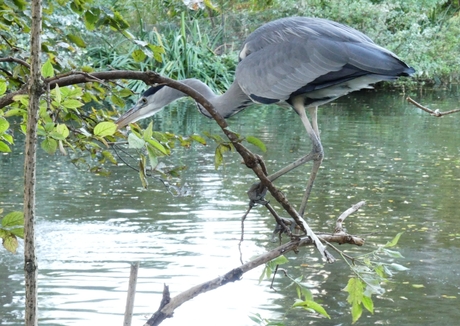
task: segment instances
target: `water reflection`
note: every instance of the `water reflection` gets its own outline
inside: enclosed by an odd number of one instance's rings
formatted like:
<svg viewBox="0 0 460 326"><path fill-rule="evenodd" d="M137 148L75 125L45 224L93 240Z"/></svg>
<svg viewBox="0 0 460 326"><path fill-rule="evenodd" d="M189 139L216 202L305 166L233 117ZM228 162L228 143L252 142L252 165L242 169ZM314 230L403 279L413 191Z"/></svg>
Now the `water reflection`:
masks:
<svg viewBox="0 0 460 326"><path fill-rule="evenodd" d="M188 165L181 178L193 189L190 197L174 197L159 183L152 182L149 190L141 189L137 174L125 166L116 167L107 179L76 170L64 158L41 155L39 164L37 237L39 264L40 325L73 325L121 322L124 308L130 262L141 261L134 324L143 324L147 316L158 308L164 283L169 284L172 295L225 273L239 264L240 217L247 207L245 192L255 178L240 162L236 154L228 153L224 169L214 171L212 145L184 150L174 163ZM395 302L375 299L377 314L363 317L362 324L391 324L412 325L456 323L459 292L459 266L455 258L459 253L460 228L457 222L459 209L458 186L460 179L460 141L458 131L458 114L436 120L405 104L403 97L396 93L376 97L368 92L356 94L320 109L319 120L326 157L314 187L308 209L308 221L314 229L330 232L333 228L337 214L360 200L367 200L367 206L348 219L346 226L350 233L365 236L368 245L384 243L402 230L406 231L400 242L404 260L398 262L409 267L410 271L396 275L394 284L385 285ZM279 276L275 283L278 293L270 290L265 282L260 287L257 282L261 269L246 274L243 280L199 297L181 307L165 325L251 325L249 313L259 313L268 318L281 317L293 302L293 289L283 290L291 282ZM298 118L291 111L268 107L247 110L230 121L232 131L261 138L269 147L264 156L272 172L311 150L308 139ZM298 256L290 254L293 275L302 274L333 319L329 321L297 311L288 311L289 325L328 325L351 324L344 289L350 271L341 264L324 265L313 250L304 250ZM1 325L16 325L22 323L23 295L22 256L6 254L3 249L0 253ZM6 210L21 209L22 161L20 153L0 157L0 205ZM211 121L199 116L194 106L165 110L155 121L155 128L185 134L197 133L201 130L219 132ZM273 223L264 209L258 208L248 217L243 252L245 261L275 245L268 241ZM293 204L298 205L310 170L309 165L277 181ZM450 106L458 104L458 92L423 94L424 104L448 107L445 99L452 98ZM343 247L350 253L366 252L369 248Z"/></svg>

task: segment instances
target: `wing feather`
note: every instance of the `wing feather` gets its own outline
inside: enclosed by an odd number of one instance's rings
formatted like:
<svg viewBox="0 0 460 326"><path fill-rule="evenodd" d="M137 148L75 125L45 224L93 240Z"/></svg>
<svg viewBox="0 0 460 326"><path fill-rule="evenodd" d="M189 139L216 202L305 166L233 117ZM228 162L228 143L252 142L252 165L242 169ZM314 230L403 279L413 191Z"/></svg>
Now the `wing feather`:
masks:
<svg viewBox="0 0 460 326"><path fill-rule="evenodd" d="M410 68L401 61L391 52L377 45L364 34L347 26L334 22L317 18L296 17L278 20L264 25L249 36L243 45L243 49L240 53L240 61L236 70L236 79L242 90L253 99L267 99L267 102L286 101L291 95L337 85L341 82L369 74L381 75L390 77L402 74Z"/></svg>

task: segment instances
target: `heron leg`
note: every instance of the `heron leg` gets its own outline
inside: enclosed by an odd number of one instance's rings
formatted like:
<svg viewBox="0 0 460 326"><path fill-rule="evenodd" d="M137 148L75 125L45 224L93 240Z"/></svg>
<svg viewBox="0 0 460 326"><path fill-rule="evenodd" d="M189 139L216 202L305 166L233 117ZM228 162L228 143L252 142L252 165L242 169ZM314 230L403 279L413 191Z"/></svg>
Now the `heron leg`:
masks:
<svg viewBox="0 0 460 326"><path fill-rule="evenodd" d="M306 189L298 212L300 216L304 216L305 211L308 200L310 196L313 185L322 162L324 154L323 148L320 139L319 130L317 120L317 107L309 108L309 111L312 121L311 125L306 115L305 110L303 103L294 104L294 108L298 113L301 119L312 142L313 146L312 151L306 156L310 155L312 156L313 164L309 179L307 183Z"/></svg>
<svg viewBox="0 0 460 326"><path fill-rule="evenodd" d="M300 158L278 171L268 176L269 181L274 181L283 175L300 166L310 161L313 161L313 165L304 195L299 211L299 215L303 217L306 207L316 176L321 165L324 154L322 145L320 140L317 119L317 107L311 108L308 109L311 116L312 122L311 124L306 114L303 100L293 104L294 108L299 115L312 142L313 146L311 152ZM256 202L262 200L267 190L259 183L252 186L248 193L248 195L252 202Z"/></svg>

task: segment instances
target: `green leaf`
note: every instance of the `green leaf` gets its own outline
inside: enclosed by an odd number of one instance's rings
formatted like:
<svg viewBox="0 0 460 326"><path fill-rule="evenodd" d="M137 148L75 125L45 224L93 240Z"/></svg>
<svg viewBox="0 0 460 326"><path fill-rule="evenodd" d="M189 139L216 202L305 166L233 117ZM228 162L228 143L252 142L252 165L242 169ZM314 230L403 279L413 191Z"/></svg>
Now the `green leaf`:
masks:
<svg viewBox="0 0 460 326"><path fill-rule="evenodd" d="M128 136L128 142L129 148L135 149L139 149L144 147L145 143L145 141L137 136L136 134L132 133L131 132Z"/></svg>
<svg viewBox="0 0 460 326"><path fill-rule="evenodd" d="M5 248L6 249L12 253L15 254L18 247L18 242L16 236L12 235L14 234L9 233L6 237L3 238L3 245Z"/></svg>
<svg viewBox="0 0 460 326"><path fill-rule="evenodd" d="M58 124L55 129L57 133L61 134L64 138L64 139L68 137L70 133L69 130L65 124Z"/></svg>
<svg viewBox="0 0 460 326"><path fill-rule="evenodd" d="M2 133L6 131L9 127L9 123L5 118L1 117L0 118L0 133Z"/></svg>
<svg viewBox="0 0 460 326"><path fill-rule="evenodd" d="M55 131L53 131L49 133L48 136L54 139L59 140L65 140L65 137L61 134Z"/></svg>
<svg viewBox="0 0 460 326"><path fill-rule="evenodd" d="M223 154L228 151L231 150L232 147L231 146L227 144L221 143L216 147L215 156L215 169L217 170L219 167L223 162Z"/></svg>
<svg viewBox="0 0 460 326"><path fill-rule="evenodd" d="M410 269L402 265L394 263L391 263L390 266L394 269L398 271L405 271Z"/></svg>
<svg viewBox="0 0 460 326"><path fill-rule="evenodd" d="M77 100L73 99L68 99L63 102L62 101L62 106L69 109L73 109L78 108L84 105L83 103Z"/></svg>
<svg viewBox="0 0 460 326"><path fill-rule="evenodd" d="M374 306L373 302L371 298L367 296L363 296L362 301L363 305L369 312L373 314Z"/></svg>
<svg viewBox="0 0 460 326"><path fill-rule="evenodd" d="M4 117L19 116L25 116L27 114L27 110L19 108L14 108L5 112Z"/></svg>
<svg viewBox="0 0 460 326"><path fill-rule="evenodd" d="M152 138L153 132L153 122L150 122L147 128L144 130L143 135L143 139L146 141L150 140Z"/></svg>
<svg viewBox="0 0 460 326"><path fill-rule="evenodd" d="M6 142L0 141L0 152L6 152L4 153L11 152L11 151L10 147L5 143Z"/></svg>
<svg viewBox="0 0 460 326"><path fill-rule="evenodd" d="M404 232L400 232L402 233L399 233L389 242L383 247L386 248L387 248L396 246L401 236Z"/></svg>
<svg viewBox="0 0 460 326"><path fill-rule="evenodd" d="M152 169L155 169L157 167L158 163L158 159L156 151L154 150L152 146L147 146L147 150L149 158L150 163L150 167L151 165Z"/></svg>
<svg viewBox="0 0 460 326"><path fill-rule="evenodd" d="M344 290L345 291L349 293L347 300L350 304L360 304L362 300L363 294L363 284L361 280L355 277L351 277L353 278L350 278L347 285Z"/></svg>
<svg viewBox="0 0 460 326"><path fill-rule="evenodd" d="M358 304L356 303L352 305L351 314L352 312L352 322L353 324L361 317L362 313L362 308L361 304Z"/></svg>
<svg viewBox="0 0 460 326"><path fill-rule="evenodd" d="M125 88L121 90L118 93L119 96L122 97L126 97L134 95L134 94L129 88Z"/></svg>
<svg viewBox="0 0 460 326"><path fill-rule="evenodd" d="M104 150L103 152L102 150L102 155L112 163L115 164L117 164L117 162L115 158L111 152L106 150Z"/></svg>
<svg viewBox="0 0 460 326"><path fill-rule="evenodd" d="M54 100L58 103L59 106L60 104L62 99L61 92L61 91L58 84L56 84L56 86L54 90L54 94L55 96Z"/></svg>
<svg viewBox="0 0 460 326"><path fill-rule="evenodd" d="M273 271L271 267L268 265L267 264L265 271L265 277L268 279L270 279L272 275Z"/></svg>
<svg viewBox="0 0 460 326"><path fill-rule="evenodd" d="M169 155L169 151L160 143L156 140L152 138L147 141L149 144L158 150L165 155Z"/></svg>
<svg viewBox="0 0 460 326"><path fill-rule="evenodd" d="M195 135L191 135L190 138L199 143L203 145L206 145L207 144L205 139L202 137L198 135L194 134Z"/></svg>
<svg viewBox="0 0 460 326"><path fill-rule="evenodd" d="M95 136L104 137L114 135L117 129L117 125L113 122L105 121L107 122L102 122L97 124L95 127L93 132Z"/></svg>
<svg viewBox="0 0 460 326"><path fill-rule="evenodd" d="M283 255L280 256L272 260L271 262L276 265L281 265L289 262L289 260Z"/></svg>
<svg viewBox="0 0 460 326"><path fill-rule="evenodd" d="M267 267L265 266L263 270L262 271L261 275L259 277L259 284L263 281L265 276Z"/></svg>
<svg viewBox="0 0 460 326"><path fill-rule="evenodd" d="M161 54L164 54L165 52L164 48L161 46L150 44L148 44L148 48L153 52L155 60L159 62L162 62L162 58Z"/></svg>
<svg viewBox="0 0 460 326"><path fill-rule="evenodd" d="M215 162L215 167L216 171L218 169L221 164L222 166L223 160L223 155L222 146L220 145L219 144L216 148L215 153L214 164Z"/></svg>
<svg viewBox="0 0 460 326"><path fill-rule="evenodd" d="M6 92L7 86L6 81L2 79L0 79L0 95L2 95Z"/></svg>
<svg viewBox="0 0 460 326"><path fill-rule="evenodd" d="M53 67L50 59L48 59L43 65L41 71L42 75L44 78L53 77L54 75L54 69Z"/></svg>
<svg viewBox="0 0 460 326"><path fill-rule="evenodd" d="M68 40L72 42L76 45L81 48L86 48L86 44L82 38L76 35L71 34L67 34L66 36Z"/></svg>
<svg viewBox="0 0 460 326"><path fill-rule="evenodd" d="M385 273L383 265L376 265L375 267L374 265L374 270L378 276L382 277L383 278L385 277Z"/></svg>
<svg viewBox="0 0 460 326"><path fill-rule="evenodd" d="M83 66L82 65L81 70L86 73L91 73L95 71L96 70L92 67L88 66Z"/></svg>
<svg viewBox="0 0 460 326"><path fill-rule="evenodd" d="M58 144L56 140L52 138L47 137L44 141L41 142L41 148L51 155L55 153L57 149Z"/></svg>
<svg viewBox="0 0 460 326"><path fill-rule="evenodd" d="M13 0L13 2L17 7L20 11L25 11L27 8L27 1L25 0Z"/></svg>
<svg viewBox="0 0 460 326"><path fill-rule="evenodd" d="M17 228L11 229L9 231L10 233L15 235L21 238L22 239L24 239L24 229L22 226L21 228Z"/></svg>
<svg viewBox="0 0 460 326"><path fill-rule="evenodd" d="M251 314L249 317L251 320L257 324L262 325L263 320L261 316L259 315L261 314L255 314L251 316Z"/></svg>
<svg viewBox="0 0 460 326"><path fill-rule="evenodd" d="M313 301L313 295L311 291L307 288L299 283L297 283L297 286L296 286L298 298L302 299L302 296L304 300L309 300ZM300 291L300 295L299 293Z"/></svg>
<svg viewBox="0 0 460 326"><path fill-rule="evenodd" d="M248 136L247 138L246 136L246 141L247 141L251 144L256 146L264 152L266 152L266 147L265 145L261 140L257 138L252 136Z"/></svg>
<svg viewBox="0 0 460 326"><path fill-rule="evenodd" d="M4 133L4 134L0 136L1 139L2 137L4 141L5 140L7 143L11 144L15 143L14 142L13 136L12 136L9 134Z"/></svg>
<svg viewBox="0 0 460 326"><path fill-rule="evenodd" d="M23 226L24 224L24 216L23 212L17 211L13 211L8 214L4 217L2 218L1 223L2 227L4 228L8 228L16 226Z"/></svg>
<svg viewBox="0 0 460 326"><path fill-rule="evenodd" d="M132 55L133 59L137 62L143 62L146 58L147 57L145 53L140 49L136 49L138 50L133 51Z"/></svg>
<svg viewBox="0 0 460 326"><path fill-rule="evenodd" d="M383 249L384 252L389 256L393 258L404 258L401 254L400 252L392 250L387 249Z"/></svg>
<svg viewBox="0 0 460 326"><path fill-rule="evenodd" d="M16 102L20 102L23 105L27 107L28 107L29 101L29 96L25 94L21 94L13 96L13 100Z"/></svg>
<svg viewBox="0 0 460 326"><path fill-rule="evenodd" d="M101 10L97 7L90 7L85 13L85 19L94 24L95 23L98 21L100 13Z"/></svg>
<svg viewBox="0 0 460 326"><path fill-rule="evenodd" d="M292 305L294 306L292 307L301 307L308 310L309 309L311 309L320 314L330 319L332 319L331 318L323 307L319 304L311 300L307 300L303 301L298 301Z"/></svg>
<svg viewBox="0 0 460 326"><path fill-rule="evenodd" d="M123 99L122 99L118 96L114 94L112 94L110 98L112 103L116 106L120 107L124 107L125 105L125 103Z"/></svg>

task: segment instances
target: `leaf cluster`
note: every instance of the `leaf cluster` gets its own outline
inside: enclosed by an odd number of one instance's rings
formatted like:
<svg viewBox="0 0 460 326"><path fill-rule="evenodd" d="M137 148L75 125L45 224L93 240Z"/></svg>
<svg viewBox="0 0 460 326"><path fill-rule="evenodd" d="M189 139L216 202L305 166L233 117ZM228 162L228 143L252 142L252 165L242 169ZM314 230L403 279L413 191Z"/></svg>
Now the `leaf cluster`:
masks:
<svg viewBox="0 0 460 326"><path fill-rule="evenodd" d="M3 210L4 209L0 208L0 222L1 220L0 229L0 236L4 248L12 253L16 253L18 246L18 238L24 239L24 216L22 212L15 211L11 212L6 215L2 217Z"/></svg>

